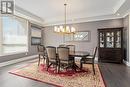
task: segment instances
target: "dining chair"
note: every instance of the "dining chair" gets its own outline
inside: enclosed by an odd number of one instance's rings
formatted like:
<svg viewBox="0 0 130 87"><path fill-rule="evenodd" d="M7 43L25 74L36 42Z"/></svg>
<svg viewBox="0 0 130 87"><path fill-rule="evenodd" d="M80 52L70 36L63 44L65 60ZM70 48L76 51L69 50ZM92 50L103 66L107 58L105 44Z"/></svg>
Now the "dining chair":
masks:
<svg viewBox="0 0 130 87"><path fill-rule="evenodd" d="M39 45L37 46L38 54L39 58L38 56L39 60L38 58L38 67L40 65L41 59L42 58L45 60L46 58L46 50L44 46L45 45ZM41 57L41 56L42 56L43 57Z"/></svg>
<svg viewBox="0 0 130 87"><path fill-rule="evenodd" d="M80 61L80 67L82 70L83 64L92 64L93 72L95 76L95 70L94 65L95 63L94 62L97 50L97 47L95 47L93 51L93 54L86 57L87 58L82 58Z"/></svg>
<svg viewBox="0 0 130 87"><path fill-rule="evenodd" d="M65 46L69 48L69 52L70 54L74 54L75 52L75 45L67 45ZM71 56L72 57L68 57L73 61L75 61L75 58Z"/></svg>
<svg viewBox="0 0 130 87"><path fill-rule="evenodd" d="M56 51L56 47L51 46L47 46L46 48L47 54L47 70L48 72L48 68L52 65L56 65L56 70L57 72L58 59L57 58ZM49 65L49 63L50 63L50 64Z"/></svg>
<svg viewBox="0 0 130 87"><path fill-rule="evenodd" d="M67 69L66 70L69 68L72 68L73 70L74 61L70 59L69 58L69 48L67 47L58 47L57 49L59 61L57 62L59 62L58 65L59 63L58 68L58 73L60 70L61 66L64 66L62 67ZM65 66L66 66L67 67L65 67Z"/></svg>
<svg viewBox="0 0 130 87"><path fill-rule="evenodd" d="M70 51L71 52L75 52L75 45L66 45L66 47L68 47Z"/></svg>

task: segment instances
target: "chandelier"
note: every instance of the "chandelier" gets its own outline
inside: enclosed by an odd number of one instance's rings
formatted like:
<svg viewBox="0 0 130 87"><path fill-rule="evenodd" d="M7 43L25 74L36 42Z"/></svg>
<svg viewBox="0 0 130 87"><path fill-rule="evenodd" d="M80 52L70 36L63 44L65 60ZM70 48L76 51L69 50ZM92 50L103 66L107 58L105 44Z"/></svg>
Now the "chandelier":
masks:
<svg viewBox="0 0 130 87"><path fill-rule="evenodd" d="M67 18L66 11L67 13L66 8L67 4L66 3L64 4L65 10L65 16L64 25L62 26L54 26L54 31L58 33L62 33L69 34L75 33L76 30L75 29L73 26L67 26Z"/></svg>

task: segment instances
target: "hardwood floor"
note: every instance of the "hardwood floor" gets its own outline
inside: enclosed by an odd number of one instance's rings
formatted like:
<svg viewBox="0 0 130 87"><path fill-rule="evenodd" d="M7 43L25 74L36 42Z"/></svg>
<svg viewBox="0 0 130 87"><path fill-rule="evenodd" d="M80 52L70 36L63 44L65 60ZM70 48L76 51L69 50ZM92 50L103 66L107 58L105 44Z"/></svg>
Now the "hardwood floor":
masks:
<svg viewBox="0 0 130 87"><path fill-rule="evenodd" d="M103 76L106 84L107 86L108 87L130 87L130 67L128 67L122 64L118 64L106 63L100 63L99 65Z"/></svg>
<svg viewBox="0 0 130 87"><path fill-rule="evenodd" d="M36 81L25 78L10 74L7 72L18 67L26 64L31 62L33 61L26 61L16 64L11 65L0 68L0 87L54 87L54 86L43 83Z"/></svg>
<svg viewBox="0 0 130 87"><path fill-rule="evenodd" d="M99 66L103 75L105 82L107 86L108 87L130 87L130 67L126 67L126 66L122 64L118 64L104 63L100 63ZM21 77L10 74L7 72L15 68L28 63L33 62L31 61L23 61L25 62L18 63L11 65L3 67L0 68L0 87L54 87L54 86L39 82L28 79Z"/></svg>

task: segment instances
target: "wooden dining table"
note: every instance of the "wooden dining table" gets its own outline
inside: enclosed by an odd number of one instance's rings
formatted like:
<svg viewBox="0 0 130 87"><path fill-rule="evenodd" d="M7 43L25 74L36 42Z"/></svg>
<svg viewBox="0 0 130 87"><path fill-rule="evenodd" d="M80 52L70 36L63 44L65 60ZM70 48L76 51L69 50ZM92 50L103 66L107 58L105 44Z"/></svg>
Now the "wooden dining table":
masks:
<svg viewBox="0 0 130 87"><path fill-rule="evenodd" d="M86 51L70 51L69 56L72 57L82 57L83 58L89 56L90 53Z"/></svg>
<svg viewBox="0 0 130 87"><path fill-rule="evenodd" d="M90 53L86 51L70 51L69 53L69 57L74 59L75 62L75 58L78 57L85 58L90 55ZM80 67L74 62L73 68L78 69L82 69L81 64ZM58 57L58 52L57 55Z"/></svg>
<svg viewBox="0 0 130 87"><path fill-rule="evenodd" d="M76 51L74 52L74 51L70 51L69 56L70 56L70 58L74 58L74 61L76 57L81 57L81 58L85 58L91 54L89 52L86 51ZM75 68L75 69L82 69L82 67L80 66L80 68L76 64L75 62L73 68ZM81 64L80 65L81 65Z"/></svg>

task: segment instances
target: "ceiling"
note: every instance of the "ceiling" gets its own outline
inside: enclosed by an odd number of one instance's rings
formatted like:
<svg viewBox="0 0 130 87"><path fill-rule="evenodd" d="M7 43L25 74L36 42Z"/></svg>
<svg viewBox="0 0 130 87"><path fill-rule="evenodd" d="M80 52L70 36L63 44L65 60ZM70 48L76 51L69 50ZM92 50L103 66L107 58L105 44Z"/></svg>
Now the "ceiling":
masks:
<svg viewBox="0 0 130 87"><path fill-rule="evenodd" d="M101 18L103 19L108 18L122 17L120 16L124 14L123 13L122 11L126 12L130 7L130 0L67 0L68 5L67 6L67 16L68 22L80 22L85 21L83 22L90 20L97 20ZM51 24L56 24L63 23L64 19L64 0L14 0L16 1L15 4L19 7L33 14L38 16L39 17L44 20L44 24L48 25ZM118 13L120 13L120 15L114 15ZM125 3L126 4L129 5L126 7ZM123 6L124 4L125 6Z"/></svg>

